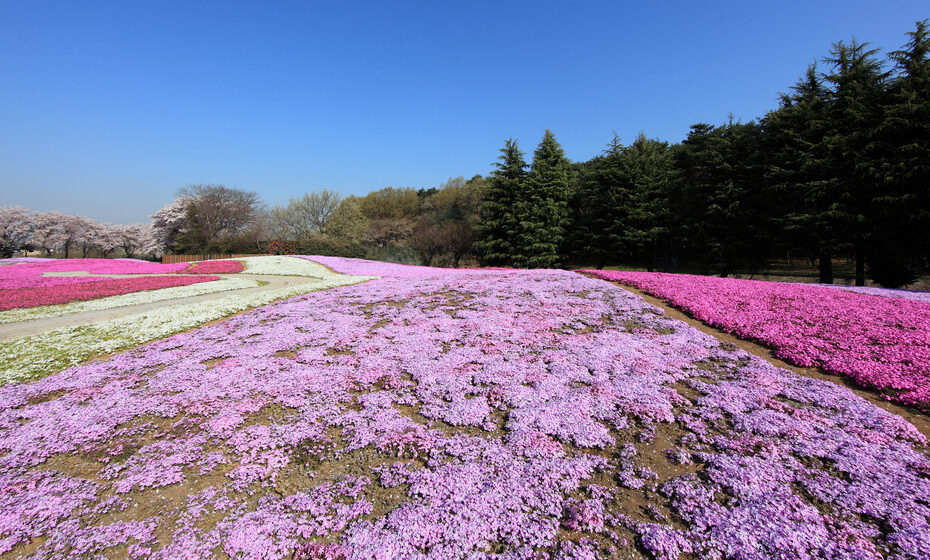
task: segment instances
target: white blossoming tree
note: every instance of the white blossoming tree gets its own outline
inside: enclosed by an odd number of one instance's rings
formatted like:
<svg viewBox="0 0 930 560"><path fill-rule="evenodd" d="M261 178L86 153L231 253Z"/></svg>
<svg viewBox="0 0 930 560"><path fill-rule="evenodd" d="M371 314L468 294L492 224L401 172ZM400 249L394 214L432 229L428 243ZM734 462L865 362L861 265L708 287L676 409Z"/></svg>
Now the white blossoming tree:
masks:
<svg viewBox="0 0 930 560"><path fill-rule="evenodd" d="M0 208L0 258L9 258L17 251L23 249L32 237L34 226L33 217L30 211L20 206L6 206Z"/></svg>

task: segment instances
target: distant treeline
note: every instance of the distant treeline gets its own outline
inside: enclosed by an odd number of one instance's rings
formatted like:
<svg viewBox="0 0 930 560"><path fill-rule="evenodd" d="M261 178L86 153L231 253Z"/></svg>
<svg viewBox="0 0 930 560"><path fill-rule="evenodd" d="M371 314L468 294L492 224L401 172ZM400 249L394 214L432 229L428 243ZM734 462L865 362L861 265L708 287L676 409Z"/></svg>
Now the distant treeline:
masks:
<svg viewBox="0 0 930 560"><path fill-rule="evenodd" d="M832 259L845 256L856 260L856 285L863 285L866 275L887 287L908 284L927 268L930 234L930 39L927 20L917 23L906 44L883 61L877 51L858 41L834 43L821 71L812 64L789 93L781 94L780 106L754 122L692 125L688 138L676 146L641 135L628 147L615 138L601 155L583 163L570 163L548 130L528 167L515 141L508 140L486 190L480 216L476 248L483 263L506 266L556 266L573 263L598 265L635 262L650 269L688 261L705 271L724 275L757 270L766 260L791 255L819 262L820 281L833 283Z"/></svg>
<svg viewBox="0 0 930 560"><path fill-rule="evenodd" d="M773 110L755 121L692 125L686 140L674 145L641 134L627 146L616 135L601 154L585 162L568 161L554 135L547 130L528 164L515 139L507 140L489 177L454 178L434 189L386 188L361 196L342 197L329 189L307 193L283 206L266 209L256 193L217 185L191 185L180 191L176 200L154 214L142 240L124 233L123 253L131 255L138 245L153 257L165 253L304 253L362 257L445 266L468 264L517 267L636 265L649 269L686 269L723 275L755 272L772 259L802 259L818 264L820 281L833 283L833 259L854 259L856 284L863 285L867 276L885 286L904 286L927 270L930 251L930 37L927 20L918 23L903 47L882 58L864 42L835 43L820 68L813 63ZM0 212L0 248L6 253L29 247L70 254L74 239L86 239L80 247L106 253L119 245L109 230L87 226L85 238L54 229L72 222L9 207Z"/></svg>

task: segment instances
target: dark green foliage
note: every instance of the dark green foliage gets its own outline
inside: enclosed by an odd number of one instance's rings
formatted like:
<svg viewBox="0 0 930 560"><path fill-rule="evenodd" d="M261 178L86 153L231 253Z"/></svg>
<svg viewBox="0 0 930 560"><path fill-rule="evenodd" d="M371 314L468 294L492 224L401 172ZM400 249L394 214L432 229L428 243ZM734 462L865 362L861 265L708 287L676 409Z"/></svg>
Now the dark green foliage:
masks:
<svg viewBox="0 0 930 560"><path fill-rule="evenodd" d="M582 168L575 198L575 229L572 234L572 245L576 251L575 258L585 262L593 262L598 268L609 262L637 262L652 270L658 256L671 256L673 249L669 239L671 215L669 198L673 184L672 177L671 153L667 143L648 139L641 133L631 146L623 147L616 135L602 155L586 163Z"/></svg>
<svg viewBox="0 0 930 560"><path fill-rule="evenodd" d="M622 238L628 252L634 261L641 263L651 271L658 256L672 256L669 236L671 229L670 197L673 177L671 154L667 143L647 138L642 132L633 143L622 152L623 171L629 183L632 187L631 206L626 228Z"/></svg>
<svg viewBox="0 0 930 560"><path fill-rule="evenodd" d="M426 189L423 188L417 189L417 196L421 201L430 197L438 193L439 189L435 187L430 188Z"/></svg>
<svg viewBox="0 0 930 560"><path fill-rule="evenodd" d="M314 235L295 241L295 249L297 254L357 258L365 258L366 254L366 249L360 244L332 238L324 235Z"/></svg>
<svg viewBox="0 0 930 560"><path fill-rule="evenodd" d="M628 221L632 203L629 183L623 172L622 156L624 148L616 134L602 154L585 163L581 168L578 177L578 185L572 200L573 210L573 227L570 237L574 261L582 263L591 263L601 268L608 263L619 262L625 255L626 249L622 243L622 231Z"/></svg>
<svg viewBox="0 0 930 560"><path fill-rule="evenodd" d="M761 127L755 122L744 124L732 121L718 128L707 124L693 125L688 137L675 152L675 162L679 175L683 211L690 219L683 232L687 240L685 247L691 257L700 261L705 269L725 276L738 269L751 271L756 269L765 255L770 254L770 225L767 219L765 193L762 188L763 166L761 160Z"/></svg>
<svg viewBox="0 0 930 560"><path fill-rule="evenodd" d="M866 249L875 226L872 202L880 193L883 181L880 146L875 135L882 121L882 105L888 73L883 70L881 62L874 57L877 51L853 40L851 44L836 43L825 61L832 66L832 72L826 75L826 80L833 85L828 111L829 126L825 132L825 142L830 160L831 176L837 179L839 194L837 211L844 215L846 231L844 236L850 245L856 260L856 285L864 285Z"/></svg>
<svg viewBox="0 0 930 560"><path fill-rule="evenodd" d="M767 170L766 179L770 187L770 208L779 229L775 234L780 241L777 248L784 254L820 260L820 283L833 283L832 258L843 250L843 241L840 236L844 223L843 203L840 195L838 182L832 173L825 137L829 124L829 94L815 65L810 65L804 77L792 88L792 94L782 94L780 108L767 114L763 122Z"/></svg>
<svg viewBox="0 0 930 560"><path fill-rule="evenodd" d="M930 250L930 36L927 20L917 22L915 31L908 33L910 40L902 50L890 54L899 75L891 83L887 93L883 122L877 134L883 158L881 165L884 180L879 191L872 198L874 228L869 244L869 276L886 287L896 287L914 282L920 268L926 266L927 255Z"/></svg>
<svg viewBox="0 0 930 560"><path fill-rule="evenodd" d="M495 164L496 168L489 178L481 203L480 220L476 227L477 239L475 246L482 264L489 266L512 266L514 259L514 247L513 242L518 226L515 210L515 206L520 195L526 175L526 165L523 155L514 139L508 139L501 151L500 161Z"/></svg>
<svg viewBox="0 0 930 560"><path fill-rule="evenodd" d="M551 131L547 130L534 153L533 163L523 189L519 191L514 206L517 219L516 234L513 238L513 266L529 268L550 268L558 266L560 262L559 250L564 239L568 216L568 203L574 178L572 166Z"/></svg>

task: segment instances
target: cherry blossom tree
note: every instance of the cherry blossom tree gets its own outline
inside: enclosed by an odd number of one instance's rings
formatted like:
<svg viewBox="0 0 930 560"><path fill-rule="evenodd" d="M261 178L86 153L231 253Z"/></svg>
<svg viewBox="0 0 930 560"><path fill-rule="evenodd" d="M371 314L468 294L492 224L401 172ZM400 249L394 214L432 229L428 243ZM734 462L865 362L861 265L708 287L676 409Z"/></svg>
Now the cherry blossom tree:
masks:
<svg viewBox="0 0 930 560"><path fill-rule="evenodd" d="M34 227L33 217L30 211L20 206L6 206L0 208L0 258L10 258L15 252L24 248L31 238Z"/></svg>
<svg viewBox="0 0 930 560"><path fill-rule="evenodd" d="M183 196L166 205L152 215L151 232L153 245L158 248L156 252L163 254L173 248L179 235L187 231L188 225L187 217L191 199Z"/></svg>
<svg viewBox="0 0 930 560"><path fill-rule="evenodd" d="M44 250L47 256L51 256L54 250L61 246L64 240L61 224L67 219L66 215L60 212L54 211L41 212L34 215L34 228L32 237L32 241L34 245Z"/></svg>
<svg viewBox="0 0 930 560"><path fill-rule="evenodd" d="M108 258L112 252L120 247L120 237L119 226L115 226L111 224L98 224L99 228L94 239L94 245L101 253L104 258Z"/></svg>
<svg viewBox="0 0 930 560"><path fill-rule="evenodd" d="M59 225L60 235L60 243L64 253L64 258L69 258L72 247L76 244L82 244L88 235L92 235L92 220L83 216L75 215L64 215ZM86 256L86 249L83 254Z"/></svg>
<svg viewBox="0 0 930 560"><path fill-rule="evenodd" d="M114 226L114 232L116 236L118 245L125 252L125 256L132 259L139 250L141 250L144 240L144 230L145 226L141 224L132 224L130 225L120 225Z"/></svg>

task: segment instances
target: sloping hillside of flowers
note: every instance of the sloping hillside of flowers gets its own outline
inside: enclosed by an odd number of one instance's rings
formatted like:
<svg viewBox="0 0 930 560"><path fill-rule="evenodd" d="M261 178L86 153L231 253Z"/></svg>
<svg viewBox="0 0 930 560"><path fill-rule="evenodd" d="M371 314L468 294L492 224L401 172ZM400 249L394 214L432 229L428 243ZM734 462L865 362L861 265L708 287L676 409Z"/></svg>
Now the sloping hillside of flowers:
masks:
<svg viewBox="0 0 930 560"><path fill-rule="evenodd" d="M816 286L677 274L588 270L581 272L635 287L665 300L701 321L742 338L758 340L772 347L778 357L802 367L816 366L828 372L847 376L863 386L880 390L889 400L930 408L930 302Z"/></svg>
<svg viewBox="0 0 930 560"><path fill-rule="evenodd" d="M316 259L337 272L383 276L379 280L307 294L37 381L0 386L0 554L38 558L116 556L137 558L352 559L833 558L926 558L930 553L930 463L925 436L901 418L875 407L841 386L788 373L667 317L640 298L606 282L560 271L446 271L336 259Z"/></svg>

